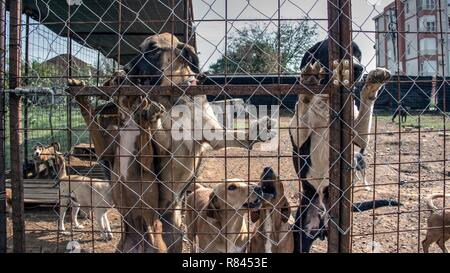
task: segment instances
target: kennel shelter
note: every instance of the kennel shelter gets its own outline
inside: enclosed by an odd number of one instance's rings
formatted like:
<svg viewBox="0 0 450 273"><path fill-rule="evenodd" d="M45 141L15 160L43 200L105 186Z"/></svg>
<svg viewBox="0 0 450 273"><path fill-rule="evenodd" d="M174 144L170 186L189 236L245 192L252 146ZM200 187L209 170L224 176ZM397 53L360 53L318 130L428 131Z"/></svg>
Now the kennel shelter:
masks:
<svg viewBox="0 0 450 273"><path fill-rule="evenodd" d="M3 160L0 169L0 193L12 188L12 214L7 214L5 202L0 202L0 252L62 252L71 242L77 242L82 250L92 252L122 252L120 239L129 231L128 213L153 214L162 219L162 230L151 232L155 236L162 235L169 251L193 252L197 241L188 239L189 227L186 223L186 212L195 211L186 201L186 196L200 184L208 188L236 179L248 185L261 182L262 169L270 166L278 175L291 211L289 221L311 208L323 209L314 202L306 203L299 172L295 171L292 160L293 154L302 157L313 170L315 162L310 156L295 154L290 131L309 130L324 140L329 155L327 175L308 178L329 184L327 191L326 222L318 229L304 233L315 240L312 252L419 252L427 229L426 219L431 212L424 199L431 193L446 193L448 170L447 163L448 115L446 110L448 61L448 13L445 1L368 1L320 0L313 1L289 0L252 1L172 0L145 1L131 0L35 0L10 1L0 0L0 106L0 155ZM176 149L159 154L113 154L113 161L128 157L142 166L136 206L108 204L112 238L105 240L93 211L106 205L93 203L92 196L97 194L94 178L112 182L117 174L92 135L100 133L106 140L112 133L102 124L115 121L121 133L127 132L118 113L123 110L122 98L157 100L162 97L180 104L179 98L195 104L195 96L206 95L211 105L232 105L241 103L257 112L232 113L230 120L223 121L223 133L234 130L250 131L253 116L266 114L276 121L276 136L268 146L258 142L253 149L230 147L226 140L223 149L180 155ZM393 76L378 92L378 98L368 135L370 140L365 148L366 176L371 192L355 175L354 154L360 150L353 143L358 140L353 103L361 107L360 91L365 82L354 76L354 49L352 42L359 44L362 52L364 75L379 66L388 69ZM182 54L186 48L193 48L200 61L197 84L179 83L175 78L183 76L174 67L180 59L172 57L166 67L155 67L165 85L145 83L157 75L141 75L137 85L127 65L143 59L156 48L144 49L142 44L150 35L173 33L172 41ZM300 95L324 97L328 122L326 126L309 127L294 126L288 121L297 114L295 105ZM76 223L67 214L64 233L58 223L66 194L60 189L68 179L69 190L77 185L88 185L92 191L90 204L82 204L78 220L85 226L76 230ZM302 81L300 63L308 49L327 37L327 62L319 76L325 77L319 84ZM158 182L159 188L169 185L173 195L180 195L180 206L156 207L141 203L148 191L141 188ZM59 152L49 152L45 166L51 174L36 179L34 146L39 145L46 147L55 142L60 144ZM146 157L159 162L167 162L168 177L156 172L152 183L144 179ZM402 204L358 212L355 202L379 200L393 200ZM193 162L188 181L177 181L173 176L181 162ZM405 110L409 121L391 120L391 110L410 103L415 108ZM233 242L226 238L234 233L226 226L215 235L225 240L226 251L233 251ZM174 227L163 218L168 212L181 214L181 225ZM86 99L95 109L88 123L79 98ZM258 228L246 213L243 217L249 224L248 237L249 245ZM178 183L191 183L195 187L175 192L172 188ZM50 195L47 201L30 199L30 189L33 194ZM304 231L293 224L281 233L286 234ZM125 183L118 178L103 197ZM124 81L116 81L118 70L128 70ZM140 137L150 133L144 128L133 128ZM88 178L81 183L69 177L76 175ZM266 240L272 240L271 230L261 233ZM432 39L437 45L435 55L428 45ZM229 107L213 108L227 116ZM241 211L236 209L225 214L237 215ZM91 124L100 124L100 129L92 129ZM68 177L57 176L65 169ZM60 156L65 163L58 170ZM173 236L174 241L167 241L165 236ZM362 15L354 9L366 9ZM445 197L440 207L446 209ZM103 84L114 78L113 84Z"/></svg>

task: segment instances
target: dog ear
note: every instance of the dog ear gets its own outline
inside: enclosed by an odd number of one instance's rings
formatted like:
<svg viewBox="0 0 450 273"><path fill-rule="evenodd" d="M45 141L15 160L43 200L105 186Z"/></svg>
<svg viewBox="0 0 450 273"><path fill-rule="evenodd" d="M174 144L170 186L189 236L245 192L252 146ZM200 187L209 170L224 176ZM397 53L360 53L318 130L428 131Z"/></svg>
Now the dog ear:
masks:
<svg viewBox="0 0 450 273"><path fill-rule="evenodd" d="M283 223L289 222L288 221L291 215L291 208L289 203L284 195L281 201L282 205L281 209L282 219L281 219Z"/></svg>
<svg viewBox="0 0 450 273"><path fill-rule="evenodd" d="M216 219L216 213L219 208L218 208L217 204L218 198L213 191L210 195L206 213L207 217L211 218Z"/></svg>
<svg viewBox="0 0 450 273"><path fill-rule="evenodd" d="M190 45L189 44L179 43L177 47L181 51L181 55L183 58L187 63L193 72L197 74L200 72L199 67L199 59L197 53L196 53L194 48Z"/></svg>
<svg viewBox="0 0 450 273"><path fill-rule="evenodd" d="M60 145L60 143L58 142L54 142L50 144L50 147L53 147L56 152L59 152L61 148Z"/></svg>
<svg viewBox="0 0 450 273"><path fill-rule="evenodd" d="M253 223L257 222L260 218L260 210L258 209L256 210L251 210L250 213L250 218Z"/></svg>

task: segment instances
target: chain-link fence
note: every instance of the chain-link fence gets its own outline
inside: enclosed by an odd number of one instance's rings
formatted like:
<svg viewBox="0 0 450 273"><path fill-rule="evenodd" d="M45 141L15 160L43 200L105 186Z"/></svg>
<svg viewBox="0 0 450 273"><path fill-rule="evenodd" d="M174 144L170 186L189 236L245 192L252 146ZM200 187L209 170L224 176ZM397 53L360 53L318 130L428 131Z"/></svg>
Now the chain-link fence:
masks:
<svg viewBox="0 0 450 273"><path fill-rule="evenodd" d="M0 252L230 252L270 253L281 252L427 252L429 243L445 246L448 219L444 217L447 171L447 129L446 94L448 66L448 7L445 1L253 0L160 0L156 1L116 0L0 1L0 83L1 87L0 154L3 160L0 168ZM433 244L429 251L441 251Z"/></svg>

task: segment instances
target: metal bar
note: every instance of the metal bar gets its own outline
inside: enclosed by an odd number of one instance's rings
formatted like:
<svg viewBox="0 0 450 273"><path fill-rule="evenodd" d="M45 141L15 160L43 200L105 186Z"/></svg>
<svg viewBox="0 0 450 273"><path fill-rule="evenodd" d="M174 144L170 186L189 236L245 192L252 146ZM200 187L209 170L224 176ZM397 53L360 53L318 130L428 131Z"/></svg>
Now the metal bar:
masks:
<svg viewBox="0 0 450 273"><path fill-rule="evenodd" d="M10 116L10 142L12 193L13 211L12 217L13 221L13 252L25 252L25 232L24 213L23 190L22 157L21 145L22 139L20 131L21 129L21 97L16 94L10 94L9 98ZM15 88L21 86L21 29L20 25L21 21L22 1L20 0L15 1L9 0L10 12L10 24L9 55L9 82L10 88Z"/></svg>
<svg viewBox="0 0 450 273"><path fill-rule="evenodd" d="M334 253L339 252L350 252L351 245L350 234L349 230L351 226L351 188L352 174L351 169L352 155L351 134L352 130L353 102L351 92L345 87L336 87L330 94L330 161L329 212L330 216L328 244L328 252ZM346 59L352 61L351 12L351 1L331 0L328 3L329 27L329 55L330 67L333 67L333 61L340 61ZM350 76L352 76L352 65L350 65Z"/></svg>
<svg viewBox="0 0 450 273"><path fill-rule="evenodd" d="M178 86L103 86L99 87L91 86L78 86L70 87L65 91L72 95L110 96L129 95L141 95L150 94L158 96L201 95L219 95L225 92L231 96L254 95L269 95L277 93L281 95L312 94L327 94L331 90L330 87L317 85L315 86L306 86L298 84L294 85L286 84L250 85L232 85L228 84L224 86L216 85L205 85L180 87Z"/></svg>
<svg viewBox="0 0 450 273"><path fill-rule="evenodd" d="M341 166L340 166L341 136L340 132L341 126L341 121L338 115L341 105L340 89L336 87L330 91L330 127L329 146L330 144L329 155L330 168L329 175L329 215L330 219L328 237L328 252L333 253L338 253L340 244L340 233L337 226L339 223L339 206L334 205L336 201L340 199L340 182ZM339 8L340 4L340 0L328 0L329 40L329 67L333 68L333 60L340 60L340 48L339 50L340 32L339 23L340 12Z"/></svg>
<svg viewBox="0 0 450 273"><path fill-rule="evenodd" d="M27 13L26 17L26 21L25 30L26 34L25 39L25 52L24 75L24 84L27 86L29 83L28 75L29 77L30 56L29 52L30 28L29 24L30 22L30 17ZM28 132L29 126L28 122L29 122L28 99L27 97L24 97L24 132L23 130L24 138L24 159L27 160L28 156L28 138L29 140Z"/></svg>
<svg viewBox="0 0 450 273"><path fill-rule="evenodd" d="M442 13L443 13L441 1L438 1L438 7L439 15L438 15L440 35L439 34L440 45L440 49L443 56L446 49L448 53L448 35L444 35L446 39L444 39L443 32ZM443 144L443 148L444 154L442 158L443 164L443 172L444 174L443 179L442 192L445 197L447 190L447 178L445 174L447 173L447 167L445 163L447 158L446 153L447 142L446 137L446 115L444 115L443 118L444 135ZM441 238L446 238L446 231L448 234L448 224L446 228L447 217L442 217L442 233ZM441 65L440 66L442 75L441 75L444 80L446 79L446 61L444 57L442 57ZM443 105L443 110L445 114L446 108L446 84L444 84L443 87L444 100ZM445 198L443 198L443 202L442 204L444 208L442 215L448 215L448 210L446 208L447 203ZM437 73L439 76L439 69ZM447 48L444 47L447 45ZM420 165L419 168L420 171Z"/></svg>
<svg viewBox="0 0 450 273"><path fill-rule="evenodd" d="M353 95L351 92L352 87L341 87L341 100L340 111L342 111L341 124L341 148L340 152L341 162L340 192L341 190L340 203L340 218L339 224L342 231L341 234L339 250L340 253L349 253L351 249L351 239L349 230L352 222L352 201L351 188L353 179L352 174L353 148L352 150L353 114L354 106ZM350 83L353 83L353 68L352 41L351 0L341 1L340 7L342 12L340 20L340 25L341 37L340 42L341 50L340 59L350 60L349 75Z"/></svg>
<svg viewBox="0 0 450 273"><path fill-rule="evenodd" d="M6 186L5 167L6 163L4 159L6 158L5 147L5 115L6 111L4 87L5 64L6 52L5 47L6 31L5 27L6 23L5 2L4 0L0 0L0 158L4 160L0 160L0 193L2 196L5 191ZM7 249L7 237L6 214L6 204L3 200L0 204L0 253L6 253Z"/></svg>

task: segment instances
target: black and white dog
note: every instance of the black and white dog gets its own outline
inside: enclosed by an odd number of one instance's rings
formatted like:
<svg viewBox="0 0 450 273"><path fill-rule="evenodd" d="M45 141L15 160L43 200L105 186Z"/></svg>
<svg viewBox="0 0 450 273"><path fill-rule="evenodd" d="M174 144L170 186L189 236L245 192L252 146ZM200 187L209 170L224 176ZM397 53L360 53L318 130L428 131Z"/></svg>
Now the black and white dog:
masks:
<svg viewBox="0 0 450 273"><path fill-rule="evenodd" d="M329 182L328 178L329 174L329 128L330 121L328 95L317 95L301 94L296 105L295 114L290 123L290 135L293 148L293 159L295 170L302 183L301 203L296 215L296 222L294 228L295 252L309 252L313 242L318 238L323 240L327 235L329 217L328 213L329 203L328 190ZM371 125L373 106L379 90L391 76L388 70L381 68L377 68L369 72L361 93L361 103L359 109L354 105L355 119L353 128L355 133L354 144L365 150L368 142L368 135ZM313 82L312 77L317 77L316 83L325 83L329 80L328 76L323 76L324 67L329 69L328 39L318 43L308 50L302 60L301 66L302 70L301 81L306 84ZM372 201L353 204L353 211L362 211L385 206L395 206L399 204L395 201L389 200L374 200ZM353 42L353 50L354 76L355 80L360 80L364 69L360 63L362 54L359 47ZM361 165L363 158L362 153L359 158L355 156L353 167L365 168L365 163Z"/></svg>

